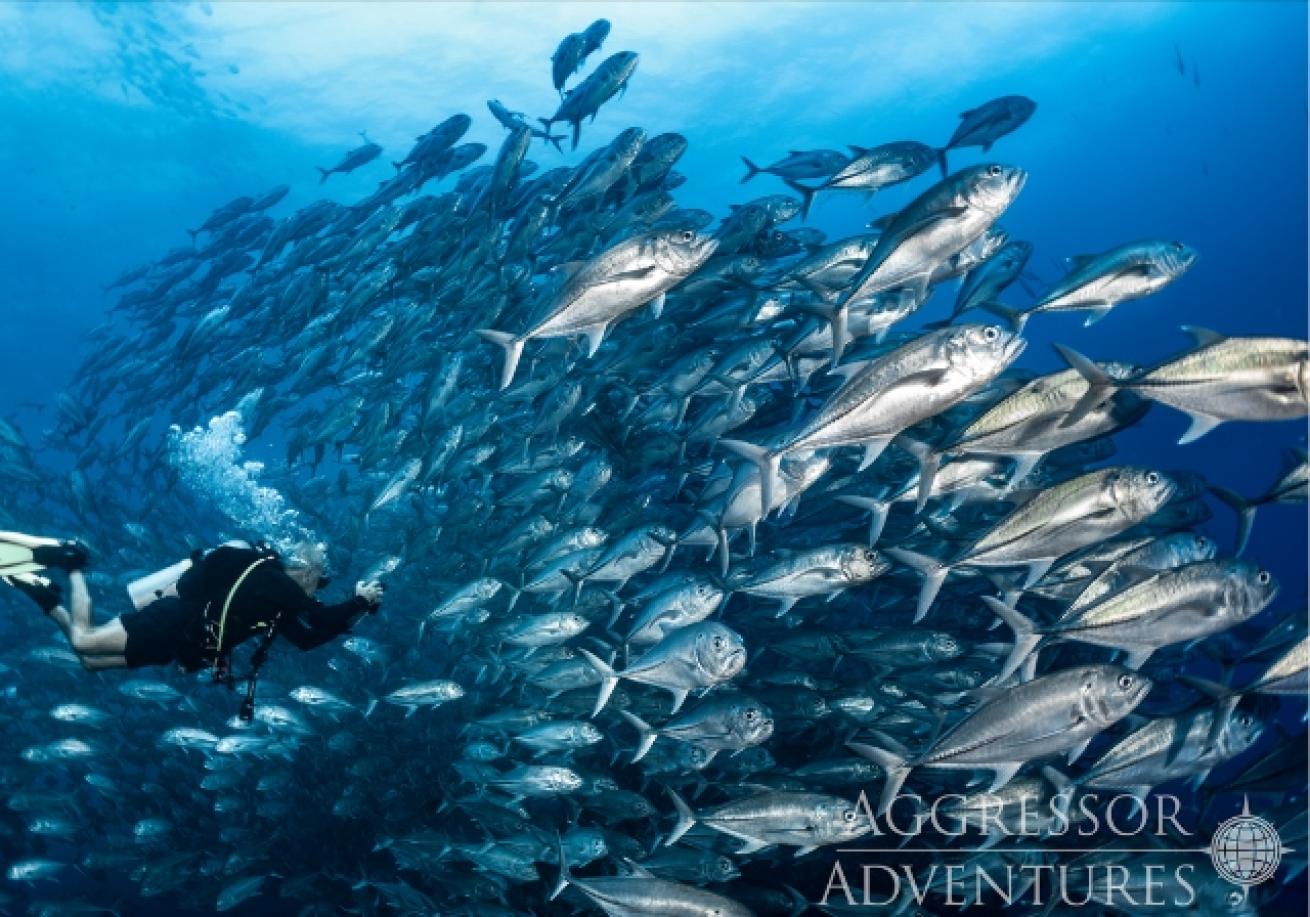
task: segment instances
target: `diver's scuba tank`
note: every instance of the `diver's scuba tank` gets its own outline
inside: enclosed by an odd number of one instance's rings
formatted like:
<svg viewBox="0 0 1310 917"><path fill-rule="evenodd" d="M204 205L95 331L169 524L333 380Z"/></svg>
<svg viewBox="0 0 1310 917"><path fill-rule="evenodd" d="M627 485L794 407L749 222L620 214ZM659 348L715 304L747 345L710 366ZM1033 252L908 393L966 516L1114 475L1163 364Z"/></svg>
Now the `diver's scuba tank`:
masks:
<svg viewBox="0 0 1310 917"><path fill-rule="evenodd" d="M169 566L127 584L127 591L134 608L139 611L171 592L184 574L191 569L196 561L209 553L197 551L193 556L177 562ZM252 546L247 542L235 540L226 542L222 546L247 548Z"/></svg>
<svg viewBox="0 0 1310 917"><path fill-rule="evenodd" d="M161 598L174 588L183 575L193 566L193 561L188 558L127 584L127 591L134 608L139 611Z"/></svg>

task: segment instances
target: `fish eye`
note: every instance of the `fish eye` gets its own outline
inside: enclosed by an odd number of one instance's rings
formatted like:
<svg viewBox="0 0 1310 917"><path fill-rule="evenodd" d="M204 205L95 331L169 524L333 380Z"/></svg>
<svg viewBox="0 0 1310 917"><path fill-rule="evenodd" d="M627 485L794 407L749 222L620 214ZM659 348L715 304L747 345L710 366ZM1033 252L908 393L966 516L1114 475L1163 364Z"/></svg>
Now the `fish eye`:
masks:
<svg viewBox="0 0 1310 917"><path fill-rule="evenodd" d="M749 721L756 719L757 713L753 710L748 710L745 714L745 718Z"/></svg>
<svg viewBox="0 0 1310 917"><path fill-rule="evenodd" d="M1159 483L1160 477L1158 473L1154 472L1148 472L1144 479L1148 485L1154 485Z"/></svg>
<svg viewBox="0 0 1310 917"><path fill-rule="evenodd" d="M987 326L983 332L984 339L989 342L993 342L997 340L1000 334L1000 330L995 326Z"/></svg>
<svg viewBox="0 0 1310 917"><path fill-rule="evenodd" d="M848 810L843 815L844 820L848 823L853 823L856 819L856 812Z"/></svg>
<svg viewBox="0 0 1310 917"><path fill-rule="evenodd" d="M1233 890L1227 896L1227 901L1230 907L1235 907L1241 905L1244 899L1244 895L1240 892Z"/></svg>
<svg viewBox="0 0 1310 917"><path fill-rule="evenodd" d="M694 236L693 232L689 230L684 230L678 234L681 242L690 242Z"/></svg>
<svg viewBox="0 0 1310 917"><path fill-rule="evenodd" d="M1135 681L1132 675L1124 674L1118 678L1118 685L1121 690L1128 690L1134 685Z"/></svg>
<svg viewBox="0 0 1310 917"><path fill-rule="evenodd" d="M1183 251L1185 247L1181 242L1176 241L1171 244L1173 248L1178 251Z"/></svg>
<svg viewBox="0 0 1310 917"><path fill-rule="evenodd" d="M1002 167L996 164L992 164L988 169L988 174L993 177L999 177L1002 173Z"/></svg>
<svg viewBox="0 0 1310 917"><path fill-rule="evenodd" d="M723 645L723 641L722 637L714 637L713 644L715 649L721 649Z"/></svg>
<svg viewBox="0 0 1310 917"><path fill-rule="evenodd" d="M1256 575L1257 582L1261 585L1267 585L1271 580L1271 575L1268 571L1262 570Z"/></svg>

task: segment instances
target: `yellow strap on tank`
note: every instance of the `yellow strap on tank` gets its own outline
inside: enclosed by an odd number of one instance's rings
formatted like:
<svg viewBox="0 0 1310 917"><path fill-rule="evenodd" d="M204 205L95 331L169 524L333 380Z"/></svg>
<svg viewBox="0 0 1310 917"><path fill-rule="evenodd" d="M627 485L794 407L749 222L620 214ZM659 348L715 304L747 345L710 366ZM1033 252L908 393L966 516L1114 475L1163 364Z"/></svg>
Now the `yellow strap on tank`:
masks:
<svg viewBox="0 0 1310 917"><path fill-rule="evenodd" d="M226 619L235 595L247 577L260 565L273 559L272 557L262 557L245 569L232 586L225 600L221 613L215 647L216 657L221 656L222 646L225 630Z"/></svg>

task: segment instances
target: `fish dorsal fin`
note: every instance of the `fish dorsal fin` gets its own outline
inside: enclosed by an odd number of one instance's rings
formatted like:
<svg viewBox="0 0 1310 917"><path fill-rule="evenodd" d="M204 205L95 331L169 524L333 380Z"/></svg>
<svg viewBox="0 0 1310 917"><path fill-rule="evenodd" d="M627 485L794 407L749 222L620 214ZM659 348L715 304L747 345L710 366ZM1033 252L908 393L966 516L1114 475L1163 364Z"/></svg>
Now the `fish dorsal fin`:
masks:
<svg viewBox="0 0 1310 917"><path fill-rule="evenodd" d="M851 144L848 144L848 147L852 152L857 157L866 155L869 151L869 148L867 148Z"/></svg>
<svg viewBox="0 0 1310 917"><path fill-rule="evenodd" d="M1196 346L1202 347L1221 343L1228 339L1223 334L1204 327L1192 325L1183 325L1182 330L1194 339Z"/></svg>
<svg viewBox="0 0 1310 917"><path fill-rule="evenodd" d="M1071 270L1079 270L1085 267L1097 257L1097 255L1091 254L1077 254L1068 256L1066 260Z"/></svg>
<svg viewBox="0 0 1310 917"><path fill-rule="evenodd" d="M959 117L963 119L968 117L973 114L976 109L969 109L971 110L966 110L960 113Z"/></svg>

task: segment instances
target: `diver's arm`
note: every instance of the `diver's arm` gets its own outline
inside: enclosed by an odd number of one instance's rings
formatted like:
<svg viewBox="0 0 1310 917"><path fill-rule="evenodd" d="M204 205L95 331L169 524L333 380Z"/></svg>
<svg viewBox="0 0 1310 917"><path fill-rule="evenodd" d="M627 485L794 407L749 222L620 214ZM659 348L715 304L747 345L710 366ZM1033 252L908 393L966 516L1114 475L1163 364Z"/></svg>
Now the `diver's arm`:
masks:
<svg viewBox="0 0 1310 917"><path fill-rule="evenodd" d="M302 650L311 650L328 642L349 630L363 616L376 610L380 602L380 588L376 593L359 584L353 597L341 603L326 605L299 591L299 600L294 608L284 611L278 629L293 645Z"/></svg>

